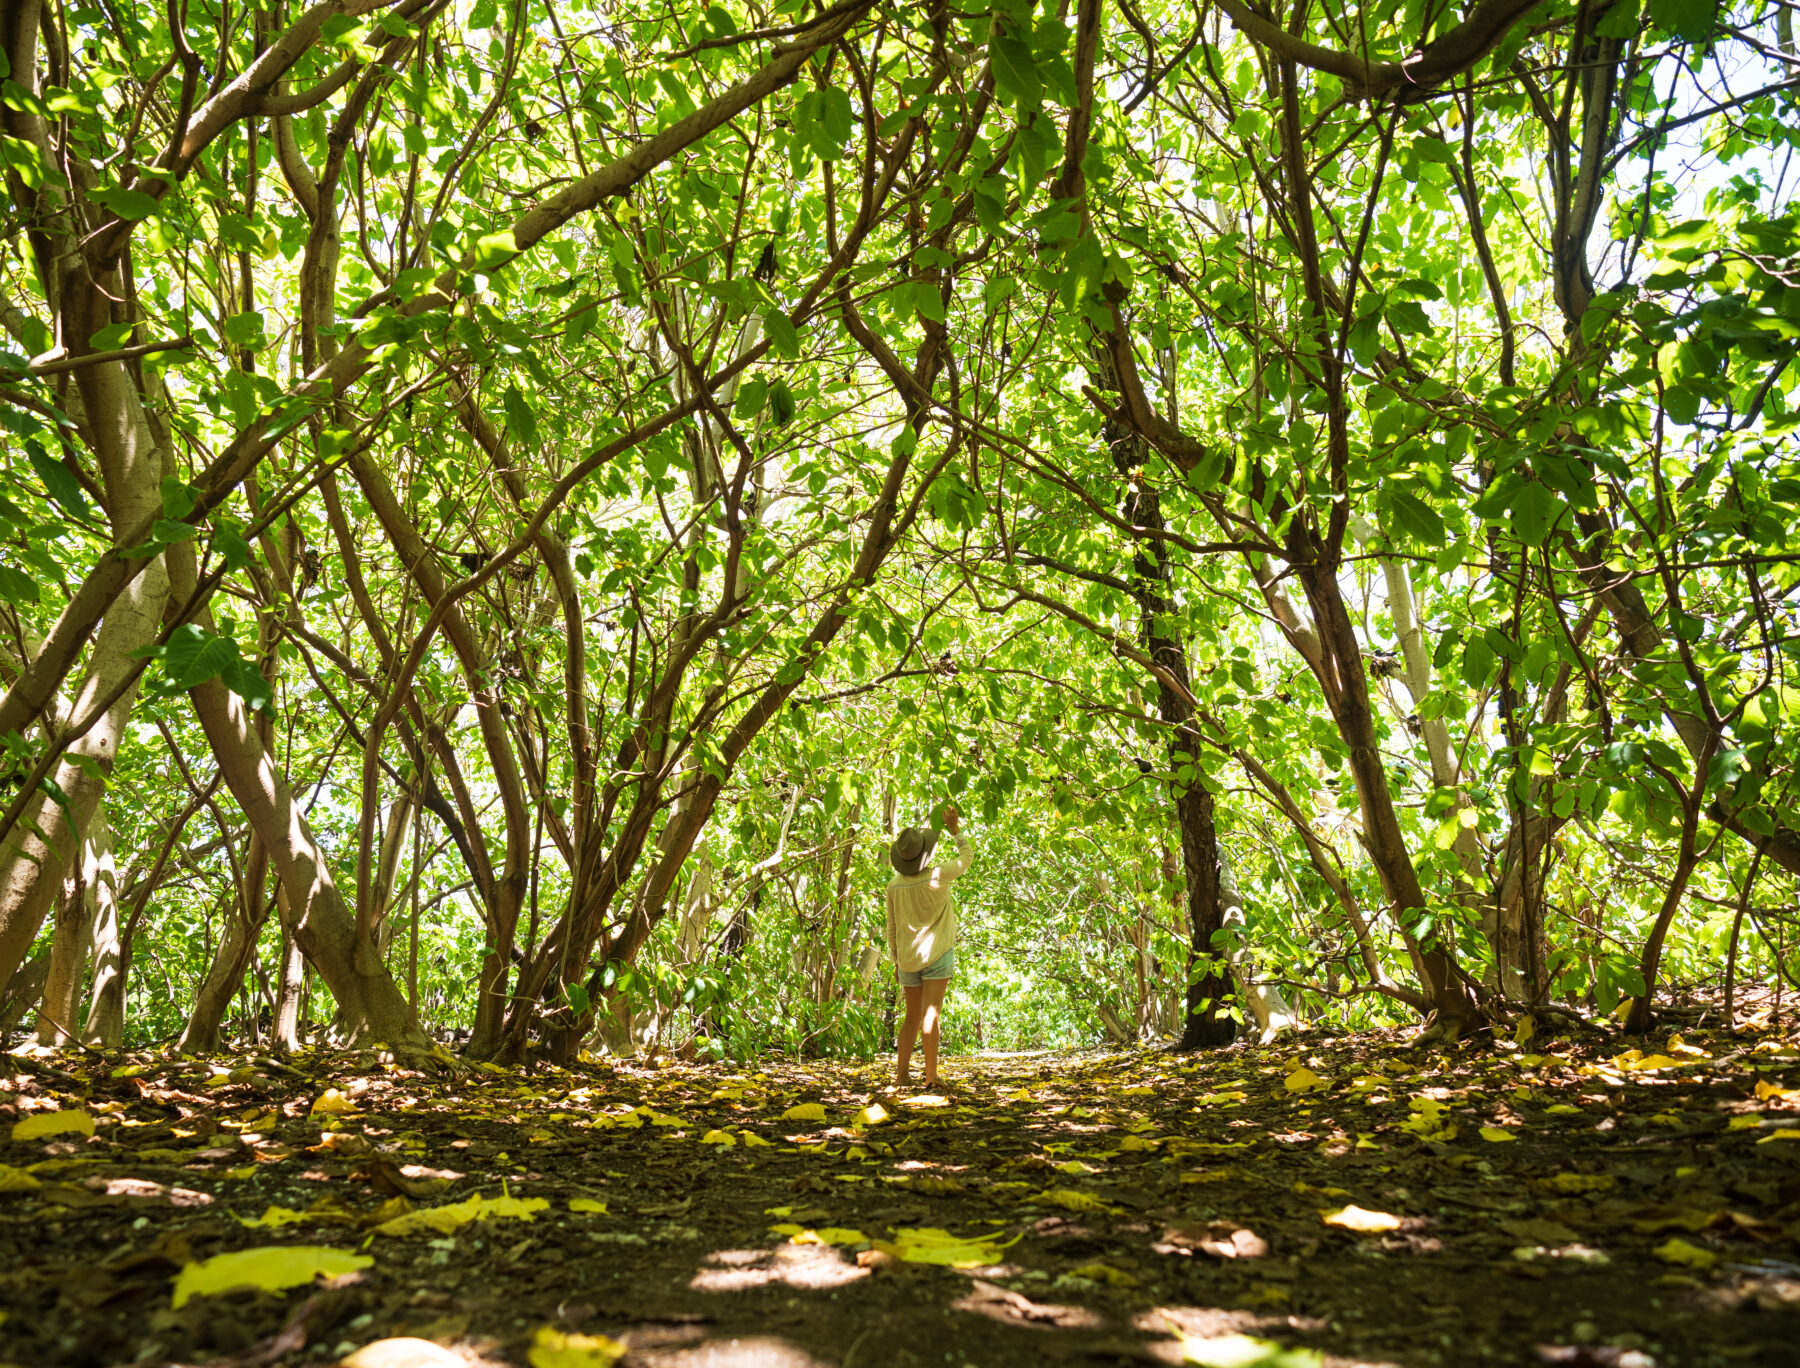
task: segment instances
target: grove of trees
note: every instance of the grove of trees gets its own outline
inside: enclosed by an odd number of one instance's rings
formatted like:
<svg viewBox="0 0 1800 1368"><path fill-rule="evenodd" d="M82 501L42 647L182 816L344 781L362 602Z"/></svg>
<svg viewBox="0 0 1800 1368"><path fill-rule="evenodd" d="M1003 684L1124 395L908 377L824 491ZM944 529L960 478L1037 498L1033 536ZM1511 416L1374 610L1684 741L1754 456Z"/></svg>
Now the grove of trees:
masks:
<svg viewBox="0 0 1800 1368"><path fill-rule="evenodd" d="M57 1042L299 1045L309 1029L418 1056L569 1059L585 1047L872 1052L891 1028L891 974L876 962L887 839L947 799L967 812L975 838L954 1044L1163 1037L1207 1048L1281 1012L1425 1025L1440 1040L1529 1013L1612 1014L1638 1033L1703 989L1735 1020L1800 987L1800 61L1793 0L1512 0L1355 6L1336 0L1005 0L994 4L627 0L12 0L0 8L0 326L0 1023Z"/></svg>

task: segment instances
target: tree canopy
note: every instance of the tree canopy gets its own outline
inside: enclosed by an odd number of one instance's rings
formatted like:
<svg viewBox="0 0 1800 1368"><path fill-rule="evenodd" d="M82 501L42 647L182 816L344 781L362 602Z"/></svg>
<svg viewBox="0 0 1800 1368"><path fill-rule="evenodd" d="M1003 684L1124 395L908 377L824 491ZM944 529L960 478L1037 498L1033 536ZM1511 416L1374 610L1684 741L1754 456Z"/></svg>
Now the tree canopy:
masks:
<svg viewBox="0 0 1800 1368"><path fill-rule="evenodd" d="M986 7L788 0L681 7L622 0L322 0L314 5L25 0L4 10L0 564L0 1011L50 1040L298 1041L312 1027L418 1056L573 1059L584 1049L868 1054L891 1032L878 900L892 832L952 800L969 816L979 856L966 886L963 1044L1169 1037L1192 1049L1320 1013L1349 1025L1422 1020L1442 1040L1521 1015L1615 1013L1630 1031L1721 987L1730 1021L1794 977L1800 846L1800 377L1799 56L1786 0L1479 0L1470 7L1015 0Z"/></svg>

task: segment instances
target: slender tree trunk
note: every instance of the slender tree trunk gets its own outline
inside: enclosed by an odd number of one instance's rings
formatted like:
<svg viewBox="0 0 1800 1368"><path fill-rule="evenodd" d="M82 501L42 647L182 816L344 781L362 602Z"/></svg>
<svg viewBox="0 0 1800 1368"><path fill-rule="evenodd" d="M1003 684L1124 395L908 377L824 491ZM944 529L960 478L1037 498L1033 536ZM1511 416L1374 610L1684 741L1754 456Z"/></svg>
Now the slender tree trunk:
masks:
<svg viewBox="0 0 1800 1368"><path fill-rule="evenodd" d="M15 1029L26 1013L36 1007L42 996L43 987L49 973L51 952L46 948L19 968L11 977L0 994L0 1044Z"/></svg>
<svg viewBox="0 0 1800 1368"><path fill-rule="evenodd" d="M85 888L77 874L57 900L49 968L40 1002L36 1030L39 1044L59 1047L78 1038L79 1024L77 1019L89 942L89 905Z"/></svg>
<svg viewBox="0 0 1800 1368"><path fill-rule="evenodd" d="M90 919L93 969L84 1038L89 1045L110 1051L123 1045L125 995L127 971L121 932L118 880L113 851L113 840L105 804L95 813L84 850L84 881L93 906Z"/></svg>
<svg viewBox="0 0 1800 1368"><path fill-rule="evenodd" d="M267 848L270 865L293 904L290 928L299 949L322 975L343 1013L346 1032L353 1041L380 1041L400 1052L423 1056L435 1055L430 1041L418 1029L402 992L378 957L371 963L356 955L356 921L336 886L324 854L281 773L264 750L237 697L215 678L190 690L194 708L228 787Z"/></svg>
<svg viewBox="0 0 1800 1368"><path fill-rule="evenodd" d="M243 884L234 913L227 917L207 976L196 993L195 1003L178 1048L188 1054L210 1054L219 1050L222 1023L252 961L255 947L268 913L265 891L269 859L260 835L252 834L246 859Z"/></svg>
<svg viewBox="0 0 1800 1368"><path fill-rule="evenodd" d="M282 910L282 930L280 976L270 1043L277 1049L291 1051L299 1049L303 1043L301 1033L301 1007L305 975L304 957L289 927L289 917L285 893L278 891L278 900Z"/></svg>
<svg viewBox="0 0 1800 1368"><path fill-rule="evenodd" d="M1185 1051L1227 1045L1235 1038L1237 1022L1226 1012L1224 999L1233 989L1233 975L1217 936L1225 928L1213 796L1196 777L1183 786L1178 783L1176 802L1186 889L1185 900L1190 935L1184 1028L1177 1049ZM1198 767L1198 736L1184 727L1172 743L1171 752L1177 766Z"/></svg>
<svg viewBox="0 0 1800 1368"><path fill-rule="evenodd" d="M127 687L93 727L71 745L51 776L68 800L67 809L42 793L31 803L0 854L0 981L9 979L28 954L99 805L136 693L135 683ZM161 563L144 571L112 606L95 639L90 670L69 716L78 719L115 692L128 673L138 667L133 652L154 639L159 631L169 584Z"/></svg>

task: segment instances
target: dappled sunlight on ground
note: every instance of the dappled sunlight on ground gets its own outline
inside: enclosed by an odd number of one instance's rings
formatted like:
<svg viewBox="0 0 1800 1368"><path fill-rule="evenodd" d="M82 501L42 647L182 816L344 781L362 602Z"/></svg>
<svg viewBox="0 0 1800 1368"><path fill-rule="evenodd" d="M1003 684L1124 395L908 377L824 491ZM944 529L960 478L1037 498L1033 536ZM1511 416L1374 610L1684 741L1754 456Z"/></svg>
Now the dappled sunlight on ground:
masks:
<svg viewBox="0 0 1800 1368"><path fill-rule="evenodd" d="M1627 1049L1605 1035L1422 1051L1398 1033L1231 1049L1191 1058L1147 1051L951 1061L951 1101L882 1098L879 1067L826 1063L723 1068L595 1065L429 1078L368 1053L300 1056L290 1072L235 1070L172 1056L20 1062L0 1166L0 1290L11 1313L2 1361L54 1368L120 1363L332 1364L372 1341L409 1337L442 1345L462 1363L525 1366L555 1343L632 1365L757 1364L862 1368L1020 1368L1053 1359L1329 1368L1561 1362L1625 1368L1715 1368L1800 1362L1800 1052L1787 1041L1671 1037ZM254 1253L255 1277L171 1304L176 1278ZM282 1261L309 1251L361 1261L322 1282Z"/></svg>
<svg viewBox="0 0 1800 1368"><path fill-rule="evenodd" d="M788 1245L773 1249L727 1250L714 1252L689 1283L690 1289L705 1292L739 1292L755 1287L779 1285L804 1290L835 1289L871 1275L837 1250L823 1245Z"/></svg>

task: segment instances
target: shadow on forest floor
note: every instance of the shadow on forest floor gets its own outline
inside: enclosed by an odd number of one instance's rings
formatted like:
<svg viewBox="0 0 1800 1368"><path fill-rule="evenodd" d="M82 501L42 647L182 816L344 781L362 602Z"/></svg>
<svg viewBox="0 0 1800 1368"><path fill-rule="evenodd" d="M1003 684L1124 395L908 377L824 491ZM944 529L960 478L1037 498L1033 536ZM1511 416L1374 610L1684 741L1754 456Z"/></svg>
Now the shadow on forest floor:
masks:
<svg viewBox="0 0 1800 1368"><path fill-rule="evenodd" d="M1129 1361L1272 1368L1349 1364L1777 1365L1800 1360L1800 1048L1774 1037L1468 1043L1450 1052L1421 1052L1392 1032L1181 1056L1144 1052L952 1060L948 1097L883 1098L877 1068L826 1063L743 1069L590 1065L429 1078L362 1051L199 1061L159 1055L0 1055L0 1365L216 1363L241 1368L346 1360L353 1368L470 1364L875 1367ZM216 1272L220 1290L187 1296L189 1284ZM220 1254L282 1250L220 1264Z"/></svg>

